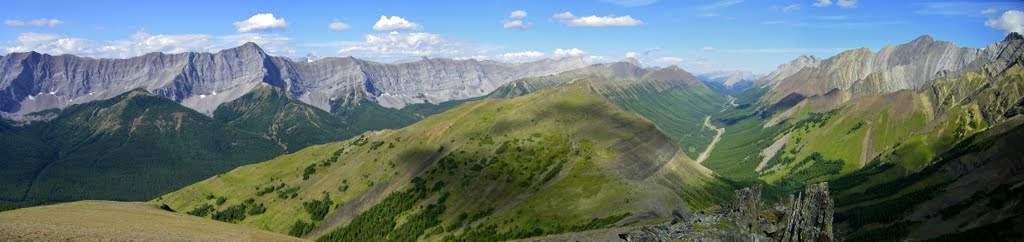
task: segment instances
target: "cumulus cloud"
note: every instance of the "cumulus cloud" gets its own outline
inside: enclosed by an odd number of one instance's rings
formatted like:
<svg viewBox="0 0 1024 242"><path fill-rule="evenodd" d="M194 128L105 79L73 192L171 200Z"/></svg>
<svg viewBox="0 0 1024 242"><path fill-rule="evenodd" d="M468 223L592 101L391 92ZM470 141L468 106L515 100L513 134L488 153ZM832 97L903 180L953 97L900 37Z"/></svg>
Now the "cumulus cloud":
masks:
<svg viewBox="0 0 1024 242"><path fill-rule="evenodd" d="M569 20L575 18L575 15L568 11L560 13L558 13L555 14L551 17L558 20Z"/></svg>
<svg viewBox="0 0 1024 242"><path fill-rule="evenodd" d="M503 25L503 28L508 29L527 29L529 26L529 24L522 22L524 21L518 20L513 20L511 21L505 21Z"/></svg>
<svg viewBox="0 0 1024 242"><path fill-rule="evenodd" d="M274 35L265 35L252 33L224 36L213 36L201 34L161 35L154 35L141 30L127 38L109 41L98 41L52 34L38 33L22 33L13 41L2 44L0 48L6 52L24 52L33 51L55 55L70 54L99 58L128 58L154 52L172 53L193 52L211 52L240 45L246 42L254 42L258 44L271 54L280 55L294 54L294 50L289 47L291 39Z"/></svg>
<svg viewBox="0 0 1024 242"><path fill-rule="evenodd" d="M235 22L233 24L236 28L238 32L246 32L267 30L287 28L287 24L283 18L277 18L271 13L262 13L254 15L245 21Z"/></svg>
<svg viewBox="0 0 1024 242"><path fill-rule="evenodd" d="M828 6L832 4L832 1L830 0L819 0L813 4L813 6L818 7L824 7Z"/></svg>
<svg viewBox="0 0 1024 242"><path fill-rule="evenodd" d="M984 14L989 14L996 13L997 11L997 9L995 8L988 8L983 10L979 13Z"/></svg>
<svg viewBox="0 0 1024 242"><path fill-rule="evenodd" d="M393 31L389 33L373 34L366 35L364 42L349 42L343 43L338 53L344 55L378 59L392 59L416 56L431 56L450 57L474 55L479 53L471 53L476 47L468 43L458 41L448 40L441 35L429 33L416 32L412 33L401 33Z"/></svg>
<svg viewBox="0 0 1024 242"><path fill-rule="evenodd" d="M638 58L638 53L630 51L625 54L625 58Z"/></svg>
<svg viewBox="0 0 1024 242"><path fill-rule="evenodd" d="M523 18L527 16L527 12L523 10L515 10L510 13L509 18L517 19L519 18Z"/></svg>
<svg viewBox="0 0 1024 242"><path fill-rule="evenodd" d="M421 25L407 20L401 17L395 16L391 16L390 18L385 16L381 16L381 18L374 24L373 29L378 31L397 30L416 30L421 28Z"/></svg>
<svg viewBox="0 0 1024 242"><path fill-rule="evenodd" d="M579 17L567 11L568 12L558 13L552 16L555 19L567 26L574 27L619 27L634 26L642 24L644 22L633 18L629 15L616 17L617 16L597 16L595 15Z"/></svg>
<svg viewBox="0 0 1024 242"><path fill-rule="evenodd" d="M509 62L523 62L537 60L542 58L546 55L544 53L536 51L524 51L522 52L511 52L500 54L495 56L495 59L502 61Z"/></svg>
<svg viewBox="0 0 1024 242"><path fill-rule="evenodd" d="M30 21L14 20L5 20L3 23L8 26L17 27L26 26L45 27L43 26L52 28L57 26L63 23L63 21L56 19L42 18L31 20Z"/></svg>
<svg viewBox="0 0 1024 242"><path fill-rule="evenodd" d="M338 20L335 20L328 24L328 27L333 30L337 30L339 31L346 30L350 28L350 25L346 23L342 22Z"/></svg>
<svg viewBox="0 0 1024 242"><path fill-rule="evenodd" d="M1000 18L996 19L990 19L985 22L985 26L1008 33L1011 32L1024 33L1024 12L1016 10L1010 10L1003 13Z"/></svg>
<svg viewBox="0 0 1024 242"><path fill-rule="evenodd" d="M588 53L577 48L565 49L557 48L553 53L554 56L560 58L560 57L573 56L579 56L587 54Z"/></svg>

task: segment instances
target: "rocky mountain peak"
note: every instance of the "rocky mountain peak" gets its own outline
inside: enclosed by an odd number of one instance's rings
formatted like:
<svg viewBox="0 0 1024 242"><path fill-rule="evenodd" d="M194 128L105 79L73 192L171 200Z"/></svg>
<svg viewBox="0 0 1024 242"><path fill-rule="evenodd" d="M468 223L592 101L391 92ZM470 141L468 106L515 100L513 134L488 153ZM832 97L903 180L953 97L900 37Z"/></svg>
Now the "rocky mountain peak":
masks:
<svg viewBox="0 0 1024 242"><path fill-rule="evenodd" d="M1006 42L1014 40L1024 40L1024 36L1023 36L1019 33L1015 32L1011 32L1005 37L1004 42Z"/></svg>
<svg viewBox="0 0 1024 242"><path fill-rule="evenodd" d="M816 67L821 65L822 59L812 55L801 55L801 56L791 61L781 65L774 71L770 73L759 81L759 83L766 84L774 84L798 72L806 67Z"/></svg>
<svg viewBox="0 0 1024 242"><path fill-rule="evenodd" d="M232 48L221 50L218 54L232 53L237 54L249 54L257 56L267 56L266 52L254 42L247 42L239 46Z"/></svg>
<svg viewBox="0 0 1024 242"><path fill-rule="evenodd" d="M912 41L909 43L927 43L934 42L934 39L929 35L922 35L916 38Z"/></svg>
<svg viewBox="0 0 1024 242"><path fill-rule="evenodd" d="M641 62L635 58L631 57L628 57L624 59L623 58L622 62L627 62L636 66L641 67L643 66Z"/></svg>

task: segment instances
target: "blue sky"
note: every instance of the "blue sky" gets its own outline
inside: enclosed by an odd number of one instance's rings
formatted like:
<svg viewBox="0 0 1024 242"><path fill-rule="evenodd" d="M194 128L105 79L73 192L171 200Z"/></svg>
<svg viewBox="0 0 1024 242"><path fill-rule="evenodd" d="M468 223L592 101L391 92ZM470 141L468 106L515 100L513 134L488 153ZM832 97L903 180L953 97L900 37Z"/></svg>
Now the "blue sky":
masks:
<svg viewBox="0 0 1024 242"><path fill-rule="evenodd" d="M746 0L673 1L657 0L512 0L507 1L334 1L325 3L302 1L8 1L1 3L0 50L4 53L29 51L111 58L131 57L150 52L215 51L253 41L272 54L300 59L311 53L317 56L349 56L386 62L416 58L420 56L521 61L579 55L596 62L615 61L632 55L651 66L679 65L693 72L740 69L766 74L780 64L802 55L831 56L847 49L865 47L876 50L884 46L904 43L925 34L966 47L982 47L1002 39L1008 31L1024 29L1024 1L906 1L802 0L798 1ZM517 9L526 13L512 16Z"/></svg>

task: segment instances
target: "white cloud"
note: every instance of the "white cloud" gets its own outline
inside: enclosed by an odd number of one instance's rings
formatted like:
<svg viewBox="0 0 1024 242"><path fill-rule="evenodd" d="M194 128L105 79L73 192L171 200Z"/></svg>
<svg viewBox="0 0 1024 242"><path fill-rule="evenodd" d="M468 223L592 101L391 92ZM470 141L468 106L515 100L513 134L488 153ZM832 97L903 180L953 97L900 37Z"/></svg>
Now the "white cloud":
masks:
<svg viewBox="0 0 1024 242"><path fill-rule="evenodd" d="M996 19L990 19L985 22L985 26L1008 33L1011 32L1024 33L1024 12L1016 10L1010 10L1003 13L1000 18Z"/></svg>
<svg viewBox="0 0 1024 242"><path fill-rule="evenodd" d="M30 25L36 26L40 26L55 27L63 23L62 21L57 19L52 19L42 18L40 19L36 19L29 22Z"/></svg>
<svg viewBox="0 0 1024 242"><path fill-rule="evenodd" d="M560 58L560 57L573 56L579 56L587 54L588 53L577 48L565 49L557 48L553 53L554 56Z"/></svg>
<svg viewBox="0 0 1024 242"><path fill-rule="evenodd" d="M590 64L607 62L611 59L603 56L590 55L589 55L581 57L588 63L592 63Z"/></svg>
<svg viewBox="0 0 1024 242"><path fill-rule="evenodd" d="M677 57L661 57L654 60L654 62L658 64L669 65L679 65L686 61L685 59Z"/></svg>
<svg viewBox="0 0 1024 242"><path fill-rule="evenodd" d="M995 8L988 8L983 10L979 13L984 14L989 14L996 13L997 11L997 9Z"/></svg>
<svg viewBox="0 0 1024 242"><path fill-rule="evenodd" d="M552 16L554 19L563 20L567 20L575 18L575 15L568 11L560 13L557 13Z"/></svg>
<svg viewBox="0 0 1024 242"><path fill-rule="evenodd" d="M408 21L401 17L396 16L392 16L389 18L385 16L381 16L381 18L374 24L373 29L378 31L395 30L413 30L420 29L422 26L416 23Z"/></svg>
<svg viewBox="0 0 1024 242"><path fill-rule="evenodd" d="M521 52L512 52L500 54L494 57L495 59L506 62L523 62L537 60L544 57L545 55L544 53L536 51L525 51Z"/></svg>
<svg viewBox="0 0 1024 242"><path fill-rule="evenodd" d="M857 0L837 0L836 3L837 6L845 8L855 8L857 4Z"/></svg>
<svg viewBox="0 0 1024 242"><path fill-rule="evenodd" d="M790 4L792 5L788 5L782 8L783 13L787 13L799 10L800 9L800 5L798 4Z"/></svg>
<svg viewBox="0 0 1024 242"><path fill-rule="evenodd" d="M625 54L625 58L638 58L638 53L630 51Z"/></svg>
<svg viewBox="0 0 1024 242"><path fill-rule="evenodd" d="M838 6L844 8L855 8L857 5L858 0L836 0L834 3ZM829 6L833 4L832 0L819 0L813 4L813 6L818 7L825 7Z"/></svg>
<svg viewBox="0 0 1024 242"><path fill-rule="evenodd" d="M14 20L5 20L3 23L6 25L14 27L19 27L29 25L27 26L45 27L43 26L52 28L57 26L63 23L63 21L56 19L42 18L31 20L30 21Z"/></svg>
<svg viewBox="0 0 1024 242"><path fill-rule="evenodd" d="M24 21L16 20L5 20L3 23L8 26L20 27L25 25Z"/></svg>
<svg viewBox="0 0 1024 242"><path fill-rule="evenodd" d="M529 26L529 24L522 22L524 21L518 20L513 20L511 21L505 21L503 25L503 28L508 29L527 29Z"/></svg>
<svg viewBox="0 0 1024 242"><path fill-rule="evenodd" d="M7 52L22 52L33 51L55 55L68 54L99 58L129 58L153 52L173 53L192 52L213 52L219 50L238 46L246 42L254 42L260 45L267 52L276 55L285 55L294 53L290 46L291 42L289 38L251 33L225 36L213 36L201 34L161 35L153 35L141 30L125 39L106 41L96 41L52 34L36 33L20 33L15 41L0 44L0 50Z"/></svg>
<svg viewBox="0 0 1024 242"><path fill-rule="evenodd" d="M527 12L523 10L515 10L510 13L509 18L517 19L518 18L523 18L527 16Z"/></svg>
<svg viewBox="0 0 1024 242"><path fill-rule="evenodd" d="M245 21L235 22L233 24L237 29L238 32L243 32L257 31L277 29L287 28L287 24L283 18L275 18L272 13L263 13L254 15Z"/></svg>
<svg viewBox="0 0 1024 242"><path fill-rule="evenodd" d="M703 47L702 50L704 52L712 52L716 51L716 49L712 47Z"/></svg>
<svg viewBox="0 0 1024 242"><path fill-rule="evenodd" d="M617 27L634 26L642 24L644 22L633 18L629 15L616 17L617 16L598 16L594 15L581 17L576 16L570 12L557 13L551 17L558 20L564 25L572 27Z"/></svg>
<svg viewBox="0 0 1024 242"><path fill-rule="evenodd" d="M477 48L469 43L449 40L437 34L417 32L411 33L400 33L394 31L389 33L371 34L366 35L365 42L348 42L341 44L341 48L337 53L344 55L376 59L392 59L417 56L454 57L461 56L480 54L472 51Z"/></svg>
<svg viewBox="0 0 1024 242"><path fill-rule="evenodd" d="M762 22L762 24L771 25L779 24L783 24L787 22L780 20L772 20L770 21L766 21Z"/></svg>
<svg viewBox="0 0 1024 242"><path fill-rule="evenodd" d="M452 59L457 60L467 60L471 59L478 60L490 60L491 58L485 55L474 55L472 56L466 56L452 57Z"/></svg>
<svg viewBox="0 0 1024 242"><path fill-rule="evenodd" d="M336 20L335 20L328 24L328 27L333 30L337 30L340 31L349 29L351 27L349 24Z"/></svg>

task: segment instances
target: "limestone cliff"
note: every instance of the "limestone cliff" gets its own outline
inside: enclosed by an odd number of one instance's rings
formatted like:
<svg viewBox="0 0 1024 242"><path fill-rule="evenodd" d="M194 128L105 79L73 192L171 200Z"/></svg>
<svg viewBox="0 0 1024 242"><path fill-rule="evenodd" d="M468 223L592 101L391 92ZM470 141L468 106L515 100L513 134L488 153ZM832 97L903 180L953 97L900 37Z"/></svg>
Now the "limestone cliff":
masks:
<svg viewBox="0 0 1024 242"><path fill-rule="evenodd" d="M313 61L293 61L287 58L270 56L254 43L247 44L215 53L186 53L174 54L152 53L128 59L98 59L68 55L55 56L33 52L8 54L0 57L0 113L18 115L54 108L63 108L74 104L110 98L133 89L141 88L208 115L221 104L234 100L260 85L276 86L286 90L291 95L307 103L328 111L332 101L350 102L365 99L376 102L386 107L399 108L411 103L440 102L481 96L510 81L526 77L553 74L585 66L586 62L578 57L520 63L434 58L396 64L386 64L352 58L325 58Z"/></svg>

